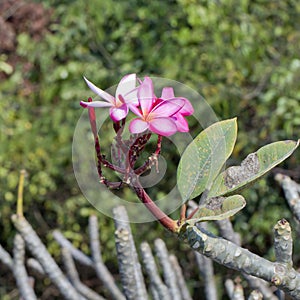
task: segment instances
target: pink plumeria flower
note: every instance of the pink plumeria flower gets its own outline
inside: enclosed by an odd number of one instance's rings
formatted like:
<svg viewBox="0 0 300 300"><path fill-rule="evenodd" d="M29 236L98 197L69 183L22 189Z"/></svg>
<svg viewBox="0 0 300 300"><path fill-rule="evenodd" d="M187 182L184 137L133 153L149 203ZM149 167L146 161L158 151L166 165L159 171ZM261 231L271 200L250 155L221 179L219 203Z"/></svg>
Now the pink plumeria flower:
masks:
<svg viewBox="0 0 300 300"><path fill-rule="evenodd" d="M164 101L160 99L157 99L155 95L152 80L148 77L146 77L139 87L137 94L140 107L135 106L131 105L130 108L134 114L136 114L139 118L132 120L129 126L129 132L137 134L149 130L159 135L166 136L170 136L178 131L175 121L171 116L175 114L184 106L185 102L184 100L177 98L173 98L172 101Z"/></svg>
<svg viewBox="0 0 300 300"><path fill-rule="evenodd" d="M99 101L89 102L81 101L80 104L83 107L110 107L110 115L111 119L115 122L124 119L127 115L129 110L127 105L138 105L139 103L137 97L136 78L136 74L130 74L123 77L119 83L116 90L115 97L104 91L96 86L84 77L84 81L85 80L89 88L96 94L106 101Z"/></svg>
<svg viewBox="0 0 300 300"><path fill-rule="evenodd" d="M174 101L174 99L180 99L184 100L184 104L182 108L175 114L171 117L174 119L176 125L179 132L188 132L189 130L188 124L185 118L184 117L190 115L194 113L194 111L193 107L188 99L181 97L179 97L175 98L174 91L172 87L164 87L162 91L161 98L162 100L169 101Z"/></svg>

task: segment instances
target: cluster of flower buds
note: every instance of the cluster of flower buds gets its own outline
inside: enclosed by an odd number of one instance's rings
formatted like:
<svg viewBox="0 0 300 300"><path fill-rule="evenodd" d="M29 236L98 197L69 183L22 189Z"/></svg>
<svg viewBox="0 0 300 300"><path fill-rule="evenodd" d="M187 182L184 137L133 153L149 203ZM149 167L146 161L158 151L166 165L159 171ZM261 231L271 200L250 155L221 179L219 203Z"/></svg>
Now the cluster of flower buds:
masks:
<svg viewBox="0 0 300 300"><path fill-rule="evenodd" d="M137 134L149 131L162 136L170 136L177 132L188 132L189 128L185 117L193 114L194 110L189 100L182 97L175 97L174 92L172 87L163 87L161 97L156 97L152 80L147 76L142 80L136 77L136 74L130 74L123 77L119 83L116 90L115 97L99 88L85 78L84 78L89 88L105 101L99 101L87 102L81 101L80 104L83 107L110 107L110 117L114 123L125 119L130 111L137 117L132 119L129 125L129 131L133 134Z"/></svg>

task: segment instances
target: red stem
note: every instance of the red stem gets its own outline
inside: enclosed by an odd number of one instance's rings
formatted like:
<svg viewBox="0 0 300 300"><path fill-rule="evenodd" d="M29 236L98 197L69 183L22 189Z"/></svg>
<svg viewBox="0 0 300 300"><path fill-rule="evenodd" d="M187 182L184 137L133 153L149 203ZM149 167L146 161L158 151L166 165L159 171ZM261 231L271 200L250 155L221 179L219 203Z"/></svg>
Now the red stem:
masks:
<svg viewBox="0 0 300 300"><path fill-rule="evenodd" d="M158 135L157 146L155 153L155 155L159 155L161 151L162 136L160 135Z"/></svg>
<svg viewBox="0 0 300 300"><path fill-rule="evenodd" d="M162 136L160 135L158 135L157 145L154 154L152 154L144 164L135 170L135 172L137 175L141 175L142 174L146 171L151 168L154 163L157 162L157 157L160 153L161 152L161 148Z"/></svg>
<svg viewBox="0 0 300 300"><path fill-rule="evenodd" d="M175 233L178 232L179 228L177 221L174 220L169 217L162 211L160 209L152 200L149 195L148 195L140 184L137 177L136 178L136 179L132 186L138 197L145 205L147 208L152 214L164 227L170 231Z"/></svg>
<svg viewBox="0 0 300 300"><path fill-rule="evenodd" d="M195 208L186 218L186 220L187 220L191 219L194 215L199 209L199 207Z"/></svg>
<svg viewBox="0 0 300 300"><path fill-rule="evenodd" d="M186 217L186 204L183 204L181 208L180 214L179 225L183 223L185 221Z"/></svg>
<svg viewBox="0 0 300 300"><path fill-rule="evenodd" d="M110 169L124 174L125 170L116 166L115 166L103 158L102 154L101 153L101 149L97 130L96 119L95 110L93 107L89 107L88 110L90 124L94 139L95 150L97 159L97 169L98 175L100 179L100 182L111 188L119 188L122 184L122 182L110 182L106 179L105 178L102 173L102 168L101 164L102 164ZM92 102L92 98L88 98L88 102Z"/></svg>

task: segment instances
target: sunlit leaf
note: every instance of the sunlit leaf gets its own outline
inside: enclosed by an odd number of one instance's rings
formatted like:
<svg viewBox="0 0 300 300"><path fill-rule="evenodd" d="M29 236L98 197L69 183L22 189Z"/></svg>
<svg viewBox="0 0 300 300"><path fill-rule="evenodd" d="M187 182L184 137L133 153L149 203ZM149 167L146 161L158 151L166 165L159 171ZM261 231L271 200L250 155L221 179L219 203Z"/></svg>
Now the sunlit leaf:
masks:
<svg viewBox="0 0 300 300"><path fill-rule="evenodd" d="M257 152L249 154L242 162L240 166L233 166L228 168L217 177L208 195L210 197L214 197L229 194L247 186L250 183L258 179L274 167L290 156L299 145L299 141L286 140L272 143L260 148Z"/></svg>
<svg viewBox="0 0 300 300"><path fill-rule="evenodd" d="M237 123L235 118L215 123L201 132L187 148L182 156L178 167L177 178L178 187L184 201L185 200L196 197L206 189L210 187L213 181L220 172L222 167L232 152L236 140L237 132Z"/></svg>
<svg viewBox="0 0 300 300"><path fill-rule="evenodd" d="M214 197L209 199L204 205L200 205L198 210L191 219L185 222L189 224L194 224L198 222L205 221L221 220L230 217L234 215L243 208L246 204L245 199L240 195L235 195L228 197Z"/></svg>

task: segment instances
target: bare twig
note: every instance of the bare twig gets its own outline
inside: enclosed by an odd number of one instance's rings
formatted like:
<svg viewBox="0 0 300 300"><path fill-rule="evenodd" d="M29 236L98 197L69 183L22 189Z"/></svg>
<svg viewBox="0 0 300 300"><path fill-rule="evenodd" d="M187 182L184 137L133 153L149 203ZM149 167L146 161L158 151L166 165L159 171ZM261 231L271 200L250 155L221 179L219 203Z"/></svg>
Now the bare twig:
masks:
<svg viewBox="0 0 300 300"><path fill-rule="evenodd" d="M163 273L165 282L169 289L172 299L177 300L181 300L181 294L179 288L176 283L176 276L173 269L169 259L169 256L168 251L165 244L163 240L160 239L156 239L154 243L155 245L155 251L163 270Z"/></svg>
<svg viewBox="0 0 300 300"><path fill-rule="evenodd" d="M241 245L241 239L239 234L234 231L232 224L228 218L227 219L216 221L216 223L219 229L220 235L230 241L238 245Z"/></svg>
<svg viewBox="0 0 300 300"><path fill-rule="evenodd" d="M6 265L6 266L12 270L13 268L13 260L9 253L3 248L1 244L0 245L0 261L2 261L2 263Z"/></svg>
<svg viewBox="0 0 300 300"><path fill-rule="evenodd" d="M195 251L196 259L198 267L199 270L202 275L204 282L204 290L206 297L206 299L213 300L217 300L218 296L214 273L213 263L211 259ZM207 223L202 221L201 226L202 228L207 229ZM196 225L200 227L200 224Z"/></svg>
<svg viewBox="0 0 300 300"><path fill-rule="evenodd" d="M261 292L257 290L253 290L255 291L252 291L248 298L248 300L263 300L263 296Z"/></svg>
<svg viewBox="0 0 300 300"><path fill-rule="evenodd" d="M13 269L14 277L15 277L20 294L24 300L33 300L37 299L37 298L33 289L30 284L29 278L24 264L25 260L25 244L20 234L16 234L14 240L14 245L13 252L14 256L13 263L14 261Z"/></svg>
<svg viewBox="0 0 300 300"><path fill-rule="evenodd" d="M52 234L54 238L57 242L63 248L67 248L70 252L75 260L76 260L84 265L90 266L93 267L93 262L91 258L86 255L81 251L74 247L72 243L64 237L62 233L58 230L54 230Z"/></svg>
<svg viewBox="0 0 300 300"><path fill-rule="evenodd" d="M99 279L101 280L113 299L118 300L124 299L123 295L116 284L113 277L105 265L102 260L101 254L99 237L98 228L98 221L96 216L92 215L89 219L89 224L90 246L93 263L93 266Z"/></svg>
<svg viewBox="0 0 300 300"><path fill-rule="evenodd" d="M227 293L227 294L231 300L244 300L244 292L243 288L240 283L234 283L234 281L230 279L227 279L225 282L225 286Z"/></svg>
<svg viewBox="0 0 300 300"><path fill-rule="evenodd" d="M161 300L164 298L160 298L159 295L159 294L157 290L153 284L150 284L150 291L152 296L152 300Z"/></svg>
<svg viewBox="0 0 300 300"><path fill-rule="evenodd" d="M206 299L212 300L216 300L218 299L217 294L217 290L214 275L213 265L212 260L197 252L195 252L197 264L200 271L202 275L204 282L204 290L206 297Z"/></svg>
<svg viewBox="0 0 300 300"><path fill-rule="evenodd" d="M291 210L295 216L299 223L300 221L300 185L287 176L282 174L278 174L275 176L275 180L278 181L282 188L284 192L285 197L289 205Z"/></svg>
<svg viewBox="0 0 300 300"><path fill-rule="evenodd" d="M140 245L143 263L145 267L146 272L150 280L150 288L152 295L154 293L153 298L157 297L157 299L160 299L171 300L171 297L167 287L166 286L161 279L152 252L148 243L144 242Z"/></svg>
<svg viewBox="0 0 300 300"><path fill-rule="evenodd" d="M28 258L26 262L27 266L33 270L41 276L45 276L45 273L42 266L41 265L37 260L33 258Z"/></svg>
<svg viewBox="0 0 300 300"><path fill-rule="evenodd" d="M87 299L90 300L105 300L104 298L88 287L81 282L77 271L71 254L68 249L64 248L63 247L62 252L63 260L68 277L73 285L77 291Z"/></svg>
<svg viewBox="0 0 300 300"><path fill-rule="evenodd" d="M19 217L16 215L12 215L12 221L14 225L21 235L25 242L27 247L35 258L37 259L42 266L45 272L51 280L57 287L65 298L69 300L79 300L84 299L77 292L74 288L66 278L63 273L45 247L36 233L31 226L24 217Z"/></svg>
<svg viewBox="0 0 300 300"><path fill-rule="evenodd" d="M177 283L180 290L181 294L183 300L192 300L192 298L186 284L181 267L180 266L176 256L172 254L169 257L170 261L175 273L177 279Z"/></svg>

